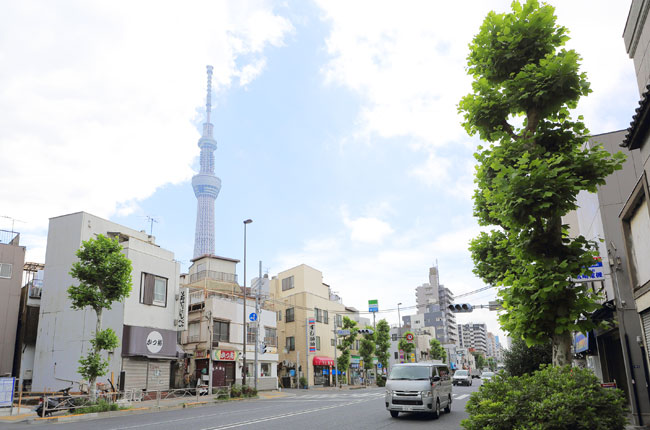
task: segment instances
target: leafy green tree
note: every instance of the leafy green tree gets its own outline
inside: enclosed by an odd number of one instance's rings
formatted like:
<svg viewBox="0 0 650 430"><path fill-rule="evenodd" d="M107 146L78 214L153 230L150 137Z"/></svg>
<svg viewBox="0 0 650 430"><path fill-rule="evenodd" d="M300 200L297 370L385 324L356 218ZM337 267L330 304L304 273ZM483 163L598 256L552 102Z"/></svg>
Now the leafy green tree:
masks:
<svg viewBox="0 0 650 430"><path fill-rule="evenodd" d="M496 371L497 367L497 363L494 357L488 357L487 360L487 364L488 368L492 371Z"/></svg>
<svg viewBox="0 0 650 430"><path fill-rule="evenodd" d="M343 316L343 330L349 330L351 334L342 337L341 344L337 346L341 354L337 359L337 367L340 372L346 372L347 379L349 379L349 373L348 371L350 363L350 350L356 339L358 330L356 321L353 320L346 316Z"/></svg>
<svg viewBox="0 0 650 430"><path fill-rule="evenodd" d="M371 334L363 334L360 344L360 348L359 352L363 363L365 377L364 379L367 385L368 379L367 370L374 368L373 360L375 349L375 334L374 332ZM364 328L368 329L373 330L372 327L367 326Z"/></svg>
<svg viewBox="0 0 650 430"><path fill-rule="evenodd" d="M498 286L504 309L499 318L502 328L516 337L523 337L529 345L546 343L550 339L553 345L553 364L560 365L570 363L571 332L584 332L594 327L591 318L583 318L599 306L585 283L574 284L571 279L587 273L597 252L595 244L582 237L570 238L561 218L576 207L576 196L582 189L594 193L608 175L621 167L624 157L621 153L611 156L600 146L587 148L588 132L581 117L574 121L569 113L590 90L586 75L579 70L580 57L575 51L562 48L567 40L567 28L557 25L553 6L529 0L522 4L514 0L511 13L489 13L471 44L467 69L473 80L473 92L461 100L458 110L464 114L464 127L470 135L478 135L488 146L479 146L475 155L478 162L475 179L474 212L480 225L497 227L488 233L483 232L471 242L470 248L475 267L474 272L487 283Z"/></svg>
<svg viewBox="0 0 650 430"><path fill-rule="evenodd" d="M123 300L130 294L132 285L131 274L132 267L131 262L122 252L122 248L116 239L112 240L102 235L98 235L96 239L85 241L76 253L79 261L74 263L70 272L71 276L79 281L79 284L70 286L67 291L73 309L80 310L90 306L95 312L97 317L95 335L91 342L92 348L88 355L79 359L80 366L78 371L89 383L90 392L92 399L96 400L96 380L98 376L102 376L107 373L108 361L103 358L101 352L115 349L119 344L119 339L113 330L109 328L102 330L102 316L104 309L110 310L114 302Z"/></svg>
<svg viewBox="0 0 650 430"><path fill-rule="evenodd" d="M390 349L390 327L388 323L385 319L381 319L376 325L375 336L375 355L381 364L384 369L388 369L388 365L390 357L389 351Z"/></svg>
<svg viewBox="0 0 650 430"><path fill-rule="evenodd" d="M525 374L530 374L539 369L541 365L552 363L552 346L549 342L545 344L528 346L524 340L520 339L514 339L509 349L504 352L504 363L506 372L513 376L521 376Z"/></svg>
<svg viewBox="0 0 650 430"><path fill-rule="evenodd" d="M447 355L445 350L437 339L432 338L429 343L430 344L429 355L432 359L437 360L441 360L445 363Z"/></svg>
<svg viewBox="0 0 650 430"><path fill-rule="evenodd" d="M482 369L487 366L487 362L483 354L477 352L473 352L475 353L472 353L475 359L476 367L476 369Z"/></svg>

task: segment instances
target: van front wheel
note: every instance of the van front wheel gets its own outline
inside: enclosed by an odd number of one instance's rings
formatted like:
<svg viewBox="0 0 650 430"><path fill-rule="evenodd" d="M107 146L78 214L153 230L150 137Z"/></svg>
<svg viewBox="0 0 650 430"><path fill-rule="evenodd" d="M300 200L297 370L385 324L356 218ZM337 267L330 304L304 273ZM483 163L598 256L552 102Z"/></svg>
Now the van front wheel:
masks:
<svg viewBox="0 0 650 430"><path fill-rule="evenodd" d="M441 415L440 405L440 401L438 400L437 399L435 406L435 410L433 413L433 415L434 419L438 419Z"/></svg>
<svg viewBox="0 0 650 430"><path fill-rule="evenodd" d="M445 414L446 413L450 413L451 411L451 405L452 401L451 394L448 399L448 401L447 405L444 409Z"/></svg>

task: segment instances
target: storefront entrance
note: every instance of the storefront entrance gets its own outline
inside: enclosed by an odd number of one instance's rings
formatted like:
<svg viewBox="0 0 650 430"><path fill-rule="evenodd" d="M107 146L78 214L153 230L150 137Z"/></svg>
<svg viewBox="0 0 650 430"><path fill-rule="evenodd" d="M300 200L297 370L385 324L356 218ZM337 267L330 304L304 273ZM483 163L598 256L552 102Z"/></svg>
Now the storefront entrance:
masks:
<svg viewBox="0 0 650 430"><path fill-rule="evenodd" d="M213 387L220 387L232 385L235 381L235 363L233 362L218 361L213 363Z"/></svg>

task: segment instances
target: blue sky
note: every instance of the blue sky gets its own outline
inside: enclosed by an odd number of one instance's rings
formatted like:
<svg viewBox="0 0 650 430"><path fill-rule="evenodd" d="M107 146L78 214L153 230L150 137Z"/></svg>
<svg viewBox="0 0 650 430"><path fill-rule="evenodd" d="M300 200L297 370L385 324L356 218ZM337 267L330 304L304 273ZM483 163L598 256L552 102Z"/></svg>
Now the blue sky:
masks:
<svg viewBox="0 0 650 430"><path fill-rule="evenodd" d="M0 58L12 66L0 68L1 94L0 147L5 155L0 162L0 215L16 218L30 261L44 261L48 217L84 210L137 229L148 229L147 214L159 220L152 228L159 244L173 251L185 271L192 256L196 203L189 180L198 168L200 126L204 118L205 64L215 65L213 119L218 146L215 169L223 184L216 205L216 254L243 259L243 219L254 219L248 230L248 257L252 273L261 259L270 276L303 262L324 272L324 280L350 304L364 310L368 299L379 299L380 310L415 304L414 288L427 280L428 267L438 261L441 281L457 295L484 286L474 275L466 243L480 230L472 217L472 153L479 141L464 134L455 105L470 88L464 69L467 45L489 9L506 11L510 1L476 1L455 5L436 2L342 2L338 1L280 1L194 2L179 10L149 1L126 7L119 2L84 4L63 1L54 8L48 2L28 1L9 5L0 20ZM638 96L632 61L627 58L621 36L630 2L577 1L557 3L558 20L572 31L570 46L582 54L594 93L578 107L594 134L628 127ZM495 314L484 311L458 317L461 322L484 321L498 335ZM467 299L474 304L487 303L495 294L487 291ZM0 217L0 228L10 228L10 220ZM396 323L396 312L381 314Z"/></svg>

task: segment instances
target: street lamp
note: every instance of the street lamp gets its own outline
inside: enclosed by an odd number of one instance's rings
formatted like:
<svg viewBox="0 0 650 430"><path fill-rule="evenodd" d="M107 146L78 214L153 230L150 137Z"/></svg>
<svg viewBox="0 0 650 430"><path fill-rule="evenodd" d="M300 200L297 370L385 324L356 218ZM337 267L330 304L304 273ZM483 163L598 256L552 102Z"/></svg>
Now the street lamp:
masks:
<svg viewBox="0 0 650 430"><path fill-rule="evenodd" d="M253 223L251 219L243 220L244 228L244 268L243 291L243 356L242 379L242 385L246 385L247 370L246 355L247 330L246 307L247 296L246 287L246 230L247 224Z"/></svg>
<svg viewBox="0 0 650 430"><path fill-rule="evenodd" d="M401 322L400 309L400 305L402 305L402 303L398 303L397 305L398 315L398 326L399 328L398 333L398 337L401 338Z"/></svg>

